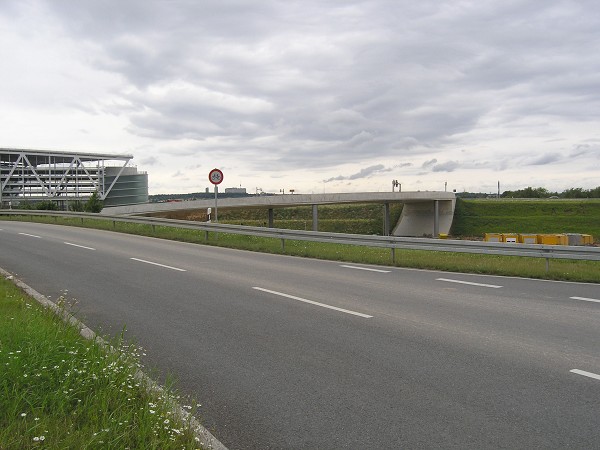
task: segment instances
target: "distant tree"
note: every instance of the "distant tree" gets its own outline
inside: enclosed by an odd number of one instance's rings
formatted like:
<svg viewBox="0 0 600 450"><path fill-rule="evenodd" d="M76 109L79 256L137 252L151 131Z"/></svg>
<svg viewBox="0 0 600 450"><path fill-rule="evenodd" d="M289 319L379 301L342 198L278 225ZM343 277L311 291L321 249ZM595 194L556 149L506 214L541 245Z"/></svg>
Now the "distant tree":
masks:
<svg viewBox="0 0 600 450"><path fill-rule="evenodd" d="M78 200L74 201L69 203L69 210L73 212L84 212L85 205L82 201Z"/></svg>
<svg viewBox="0 0 600 450"><path fill-rule="evenodd" d="M589 193L589 198L600 198L600 186L590 190Z"/></svg>
<svg viewBox="0 0 600 450"><path fill-rule="evenodd" d="M35 203L35 209L40 210L46 210L55 211L59 210L58 204L50 200L44 200L46 201L42 201Z"/></svg>
<svg viewBox="0 0 600 450"><path fill-rule="evenodd" d="M565 198L588 198L589 196L589 191L585 191L581 188L571 188L564 191L561 196Z"/></svg>
<svg viewBox="0 0 600 450"><path fill-rule="evenodd" d="M501 197L508 198L546 198L552 195L547 189L541 187L537 188L528 187L522 190L510 191L506 191L502 193Z"/></svg>
<svg viewBox="0 0 600 450"><path fill-rule="evenodd" d="M85 204L84 206L84 210L85 212L96 213L100 213L103 208L103 202L100 198L97 192L94 192Z"/></svg>

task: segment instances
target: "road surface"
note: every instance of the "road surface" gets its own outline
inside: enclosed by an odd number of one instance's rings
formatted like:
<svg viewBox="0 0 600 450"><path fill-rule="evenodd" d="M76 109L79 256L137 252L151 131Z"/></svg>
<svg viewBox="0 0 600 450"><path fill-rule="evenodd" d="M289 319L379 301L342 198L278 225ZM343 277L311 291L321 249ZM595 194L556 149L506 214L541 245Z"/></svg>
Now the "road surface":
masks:
<svg viewBox="0 0 600 450"><path fill-rule="evenodd" d="M162 374L175 373L181 391L197 398L202 405L199 419L229 449L448 448L598 448L600 440L600 284L568 283L367 266L247 252L92 230L37 224L0 221L0 265L52 300L68 289L68 297L78 299L78 318L99 333L118 334L126 325L128 336L146 349L145 364Z"/></svg>

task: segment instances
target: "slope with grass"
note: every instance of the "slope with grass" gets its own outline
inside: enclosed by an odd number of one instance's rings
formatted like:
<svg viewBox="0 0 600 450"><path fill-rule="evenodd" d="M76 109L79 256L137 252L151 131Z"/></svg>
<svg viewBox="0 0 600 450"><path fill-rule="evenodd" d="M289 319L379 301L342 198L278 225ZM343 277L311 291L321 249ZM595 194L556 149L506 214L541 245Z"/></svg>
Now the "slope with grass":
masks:
<svg viewBox="0 0 600 450"><path fill-rule="evenodd" d="M507 200L499 199L471 200L457 199L454 219L451 234L458 237L482 237L486 233L572 233L591 234L597 242L600 237L600 200Z"/></svg>
<svg viewBox="0 0 600 450"><path fill-rule="evenodd" d="M379 204L369 203L365 204L319 205L318 214L319 231L371 235L381 235L383 231L383 206ZM282 208L274 209L274 224L276 228L300 230L312 230L312 209L309 205L300 207ZM251 226L267 226L268 220L268 212L264 209L234 209L218 208L218 218L220 223ZM165 213L157 214L153 216L174 219L187 220L206 221L207 217L205 209L200 211L176 211ZM392 224L397 224L402 210L402 204L396 203L390 205L390 219Z"/></svg>

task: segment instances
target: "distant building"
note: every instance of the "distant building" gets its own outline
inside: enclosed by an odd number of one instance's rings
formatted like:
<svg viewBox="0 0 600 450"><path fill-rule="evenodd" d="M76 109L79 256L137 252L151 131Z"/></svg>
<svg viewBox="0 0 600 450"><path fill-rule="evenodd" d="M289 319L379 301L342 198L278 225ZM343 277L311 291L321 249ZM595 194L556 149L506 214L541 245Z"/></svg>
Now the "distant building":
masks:
<svg viewBox="0 0 600 450"><path fill-rule="evenodd" d="M99 154L0 148L0 207L5 207L10 201L14 206L22 201L35 202L45 200L57 201L63 209L67 209L69 201L85 201L96 191L106 206L113 206L148 203L148 175L144 172L138 172L136 167L127 166L132 159L132 155Z"/></svg>
<svg viewBox="0 0 600 450"><path fill-rule="evenodd" d="M240 194L247 195L246 188L225 188L225 193L228 194Z"/></svg>

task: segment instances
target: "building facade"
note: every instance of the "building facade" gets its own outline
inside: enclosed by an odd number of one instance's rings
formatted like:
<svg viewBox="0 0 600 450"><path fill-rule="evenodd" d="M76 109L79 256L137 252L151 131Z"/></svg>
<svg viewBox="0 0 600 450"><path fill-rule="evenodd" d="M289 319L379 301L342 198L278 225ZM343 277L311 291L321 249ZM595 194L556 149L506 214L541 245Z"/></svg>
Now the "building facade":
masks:
<svg viewBox="0 0 600 450"><path fill-rule="evenodd" d="M97 193L106 206L113 206L137 204L148 202L148 175L144 172L138 172L136 167L130 165L133 155L117 155L0 148L0 208L16 206L23 202L36 202L49 200L58 203L61 209L67 209L70 201L86 201L93 193Z"/></svg>

